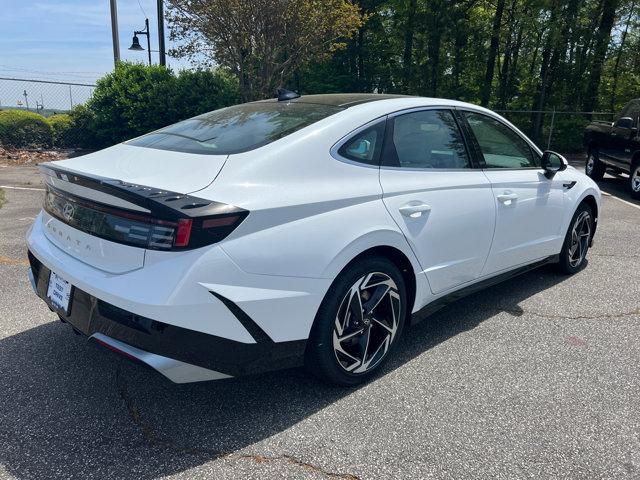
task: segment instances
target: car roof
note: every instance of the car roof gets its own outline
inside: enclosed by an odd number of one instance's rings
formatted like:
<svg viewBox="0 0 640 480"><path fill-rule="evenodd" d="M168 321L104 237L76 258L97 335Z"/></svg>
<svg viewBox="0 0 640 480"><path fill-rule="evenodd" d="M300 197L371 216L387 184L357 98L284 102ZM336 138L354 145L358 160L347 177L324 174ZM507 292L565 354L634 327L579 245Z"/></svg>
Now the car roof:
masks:
<svg viewBox="0 0 640 480"><path fill-rule="evenodd" d="M413 98L407 95L393 94L361 93L337 93L335 94L319 94L303 95L294 99L286 100L287 102L298 103L316 104L334 106L344 108L376 101L403 98ZM258 101L264 103L278 102L277 98Z"/></svg>

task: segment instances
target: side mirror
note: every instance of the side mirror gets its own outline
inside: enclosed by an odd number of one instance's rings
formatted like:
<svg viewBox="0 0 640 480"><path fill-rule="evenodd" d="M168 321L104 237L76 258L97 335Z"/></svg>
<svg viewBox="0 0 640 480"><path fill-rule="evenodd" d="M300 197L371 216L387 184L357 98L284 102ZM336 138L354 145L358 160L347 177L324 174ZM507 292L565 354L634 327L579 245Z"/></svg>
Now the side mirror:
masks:
<svg viewBox="0 0 640 480"><path fill-rule="evenodd" d="M548 150L543 153L541 161L541 165L545 172L545 176L550 179L558 172L566 169L568 165L567 160L561 155L552 151Z"/></svg>
<svg viewBox="0 0 640 480"><path fill-rule="evenodd" d="M622 117L615 122L614 126L617 128L632 129L634 126L634 119L630 117Z"/></svg>

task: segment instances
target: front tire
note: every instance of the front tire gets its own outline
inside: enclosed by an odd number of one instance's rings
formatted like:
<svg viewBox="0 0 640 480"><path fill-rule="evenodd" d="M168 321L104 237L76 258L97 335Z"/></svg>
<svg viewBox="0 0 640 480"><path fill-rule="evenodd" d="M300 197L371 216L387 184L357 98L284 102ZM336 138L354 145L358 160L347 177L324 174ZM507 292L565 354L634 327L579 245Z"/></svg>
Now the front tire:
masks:
<svg viewBox="0 0 640 480"><path fill-rule="evenodd" d="M602 179L604 176L606 170L606 166L599 158L599 152L595 147L589 150L588 156L585 167L585 174L595 181L603 180Z"/></svg>
<svg viewBox="0 0 640 480"><path fill-rule="evenodd" d="M404 326L407 306L407 296L405 283L401 273L396 265L384 257L366 257L350 265L336 278L325 297L318 311L310 336L305 357L305 365L313 374L330 383L345 386L351 386L364 382L377 372L391 354L401 335Z"/></svg>
<svg viewBox="0 0 640 480"><path fill-rule="evenodd" d="M567 274L573 274L579 271L584 265L586 256L591 240L594 222L592 209L585 203L579 205L573 216L566 234L562 250L560 254L559 265L560 270Z"/></svg>
<svg viewBox="0 0 640 480"><path fill-rule="evenodd" d="M640 161L632 166L629 178L630 184L629 182L630 191L632 198L636 199L640 199Z"/></svg>

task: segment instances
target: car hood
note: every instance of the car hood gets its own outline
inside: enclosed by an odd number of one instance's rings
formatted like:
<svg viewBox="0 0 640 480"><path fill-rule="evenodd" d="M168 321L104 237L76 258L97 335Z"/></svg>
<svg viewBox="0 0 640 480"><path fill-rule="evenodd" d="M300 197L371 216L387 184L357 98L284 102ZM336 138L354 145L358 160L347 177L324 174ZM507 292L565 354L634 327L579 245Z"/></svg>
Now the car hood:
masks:
<svg viewBox="0 0 640 480"><path fill-rule="evenodd" d="M119 144L108 148L82 156L60 161L52 162L55 166L91 176L113 179L183 194L193 193L206 187L212 183L224 165L228 155L203 155L169 151L128 145L124 144Z"/></svg>

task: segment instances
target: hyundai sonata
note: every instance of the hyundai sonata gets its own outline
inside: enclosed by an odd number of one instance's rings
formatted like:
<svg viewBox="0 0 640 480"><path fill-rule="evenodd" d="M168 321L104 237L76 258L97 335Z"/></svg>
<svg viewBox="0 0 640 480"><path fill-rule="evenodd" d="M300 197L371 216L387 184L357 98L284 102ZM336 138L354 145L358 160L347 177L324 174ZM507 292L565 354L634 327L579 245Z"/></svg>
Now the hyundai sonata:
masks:
<svg viewBox="0 0 640 480"><path fill-rule="evenodd" d="M345 385L360 383L380 369L409 325L458 297L549 262L570 274L582 268L598 222L601 195L596 185L557 154L542 151L507 120L484 108L451 100L372 94L299 95L284 91L278 98L239 105L207 113L89 155L39 165L46 185L44 206L27 236L34 291L73 329L108 348L153 367L174 382L201 381L302 365L328 381Z"/></svg>

